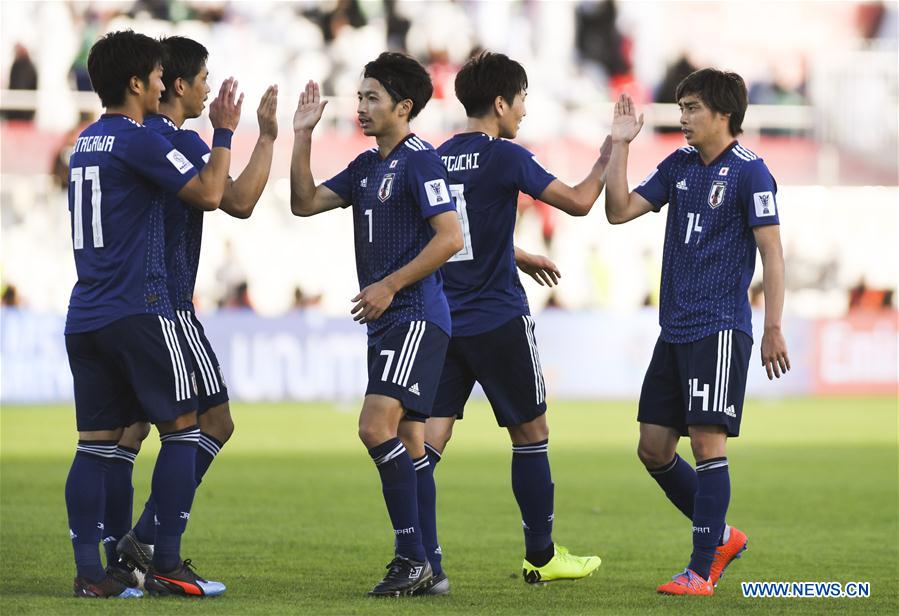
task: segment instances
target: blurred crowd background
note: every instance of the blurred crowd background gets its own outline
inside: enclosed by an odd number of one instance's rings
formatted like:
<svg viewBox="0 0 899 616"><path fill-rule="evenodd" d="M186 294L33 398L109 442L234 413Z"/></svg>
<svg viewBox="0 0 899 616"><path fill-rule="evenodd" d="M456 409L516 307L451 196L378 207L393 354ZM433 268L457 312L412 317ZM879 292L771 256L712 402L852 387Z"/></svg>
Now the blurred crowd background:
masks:
<svg viewBox="0 0 899 616"><path fill-rule="evenodd" d="M891 2L830 2L492 1L334 0L317 2L140 0L135 2L27 2L7 0L1 3L0 190L2 304L39 312L64 313L74 278L66 197L68 152L78 131L102 112L86 72L86 56L93 42L107 31L129 28L154 36L178 34L194 38L209 47L212 90L233 75L247 96L235 144L232 175L240 173L256 138L255 106L268 83L280 84L280 130L270 184L250 221L232 220L222 212L208 216L196 299L199 310L238 309L273 315L312 308L328 315L344 315L356 290L349 211L308 219L293 218L289 211L288 167L292 140L291 120L301 86L310 78L321 82L330 103L316 134L312 165L320 181L339 171L369 144L355 122L355 94L363 64L385 49L407 51L430 68L436 95L412 128L435 146L465 124L464 112L453 95L453 79L462 62L482 48L506 53L526 66L529 78L528 112L519 139L563 180L577 182L590 168L612 117L612 103L621 91L630 92L646 116L647 124L632 148L629 178L635 184L682 141L673 91L679 80L697 67L712 66L738 71L748 82L751 103L741 141L765 159L777 180L787 263L787 313L809 318L842 316L851 310L894 310L897 275L897 5ZM656 304L665 214L613 229L604 220L602 196L590 216L574 220L522 196L517 242L525 249L550 255L563 271L562 285L552 292L527 282L533 309L633 311ZM211 129L205 116L187 124L209 137ZM754 305L762 303L758 279L751 288Z"/></svg>

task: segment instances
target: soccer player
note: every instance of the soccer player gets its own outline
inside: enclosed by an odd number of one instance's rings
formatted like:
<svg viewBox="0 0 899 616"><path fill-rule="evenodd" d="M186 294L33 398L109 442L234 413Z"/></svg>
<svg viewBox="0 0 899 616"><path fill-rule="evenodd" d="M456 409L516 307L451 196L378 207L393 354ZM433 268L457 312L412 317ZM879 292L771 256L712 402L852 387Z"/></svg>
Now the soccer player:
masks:
<svg viewBox="0 0 899 616"><path fill-rule="evenodd" d="M523 66L502 54L484 53L466 62L455 79L455 91L468 116L467 131L451 138L437 149L447 169L464 236L464 248L442 267L453 330L432 415L426 425L426 448L430 464L419 468L419 505L426 550L437 580L428 594L448 593L449 584L441 565L442 552L437 541L433 472L451 436L454 422L461 417L475 382L482 384L499 426L507 428L512 444L512 489L521 512L525 544L524 581L532 583L587 577L601 565L599 556L577 557L552 541L554 489L549 466L545 387L536 344L534 319L530 315L527 298L516 271L516 261L526 272L539 271L549 283L559 274L552 263L514 248L513 235L520 190L575 217L588 214L603 188L602 176L610 149L607 139L601 156L583 181L572 188L554 177L528 150L513 142L525 113L528 80Z"/></svg>
<svg viewBox="0 0 899 616"><path fill-rule="evenodd" d="M747 293L756 262L756 247L761 255L764 276L765 320L760 357L770 380L791 369L781 325L784 296L784 269L776 197L777 185L762 159L736 141L748 104L744 80L737 74L704 68L689 75L675 89L681 113L681 127L688 145L673 152L629 194L626 170L629 144L643 127L630 98L623 94L616 104L612 129L613 148L607 176L606 216L612 224L624 223L669 204L664 245L660 303L661 333L643 383L637 416L640 423L639 458L673 504L692 521L693 552L687 569L656 589L662 594L711 595L725 568L747 548L747 534L724 524L731 495L726 447L728 437L738 437L752 343L751 313ZM675 452L679 437L689 435L696 464L695 470Z"/></svg>
<svg viewBox="0 0 899 616"><path fill-rule="evenodd" d="M424 448L424 423L431 411L451 331L449 311L438 268L462 247L462 238L444 168L434 148L410 132L409 123L422 110L432 95L433 87L426 69L407 55L385 52L366 65L358 93L357 115L364 135L376 138L377 147L360 154L344 171L317 187L310 170L311 132L319 120L326 103L321 101L318 85L310 81L301 96L294 120L295 139L291 167L291 211L297 216L309 216L352 205L356 261L360 292L352 299L354 320L367 324L369 380L359 420L359 435L379 471L386 504L395 536L395 555L385 576L368 595L373 596L405 596L430 583L433 575L421 541L415 469L429 463Z"/></svg>
<svg viewBox="0 0 899 616"><path fill-rule="evenodd" d="M73 249L78 279L72 291L65 330L67 351L74 382L78 445L64 490L77 571L73 592L79 597L136 597L142 593L105 574L98 549L104 525L105 475L123 428L138 418L148 419L157 426L162 444L151 482L156 499L158 528L151 570L201 594L217 594L225 589L220 583L203 581L180 557L180 539L185 529L195 490L194 472L198 437L194 376L184 360L187 341L175 323L176 316L168 294L164 258L164 211L160 194L165 190L205 210L217 207L225 187L230 161L230 139L240 117L227 80L209 111L216 135L209 162L200 173L177 148L141 123L148 114L157 112L162 90L162 46L151 38L128 31L108 34L92 47L87 61L91 82L107 112L83 131L77 140L70 160L69 208L71 212Z"/></svg>
<svg viewBox="0 0 899 616"><path fill-rule="evenodd" d="M229 408L227 391L218 360L195 313L193 298L201 248L204 211L180 200L175 194L167 194L166 199L166 264L169 294L175 309L178 323L187 341L191 362L198 376L198 411L200 434L197 452L196 476L198 485L217 454L233 433L234 427ZM207 62L208 52L202 44L188 38L173 36L161 40L165 54L163 69L164 90L158 112L145 117L145 125L167 139L198 169L203 169L210 155L210 149L195 131L181 129L184 120L201 116L209 91ZM125 562L144 571L150 564L155 533L155 504L151 495L138 522L131 532L132 476L133 461L149 428L139 422L125 430L107 476L107 509L105 539L108 563L117 563L117 544ZM277 86L270 86L262 97L257 112L260 134L246 169L236 180L228 180L219 208L235 218L249 218L264 189L270 172L276 131ZM122 581L130 580L134 573L117 567L110 570L123 576Z"/></svg>

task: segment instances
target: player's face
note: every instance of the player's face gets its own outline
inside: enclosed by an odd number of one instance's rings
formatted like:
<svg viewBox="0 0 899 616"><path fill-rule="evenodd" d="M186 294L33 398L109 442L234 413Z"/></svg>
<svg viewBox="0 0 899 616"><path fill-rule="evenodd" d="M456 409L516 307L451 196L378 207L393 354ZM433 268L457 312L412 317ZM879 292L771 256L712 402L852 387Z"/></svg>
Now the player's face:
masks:
<svg viewBox="0 0 899 616"><path fill-rule="evenodd" d="M400 104L392 102L394 101L378 80L371 78L365 78L362 82L358 91L357 117L364 135L374 137L390 132L401 119L399 115Z"/></svg>
<svg viewBox="0 0 899 616"><path fill-rule="evenodd" d="M145 113L158 113L159 107L159 100L165 88L162 81L162 64L158 64L149 75L147 87L144 92L143 100Z"/></svg>
<svg viewBox="0 0 899 616"><path fill-rule="evenodd" d="M186 117L192 118L199 117L205 107L205 101L207 100L210 89L207 81L209 72L207 68L204 64L200 71L195 77L192 84L186 80L182 80L183 84L186 89L182 98L184 108L186 113Z"/></svg>
<svg viewBox="0 0 899 616"><path fill-rule="evenodd" d="M689 94L682 97L678 102L681 112L680 122L682 131L688 144L695 147L699 147L706 143L715 142L721 138L723 132L728 132L728 116L713 111L704 103L698 95Z"/></svg>
<svg viewBox="0 0 899 616"><path fill-rule="evenodd" d="M528 93L524 90L515 95L511 105L507 109L506 113L501 117L500 124L500 138L513 139L516 137L523 119L526 114L525 101Z"/></svg>

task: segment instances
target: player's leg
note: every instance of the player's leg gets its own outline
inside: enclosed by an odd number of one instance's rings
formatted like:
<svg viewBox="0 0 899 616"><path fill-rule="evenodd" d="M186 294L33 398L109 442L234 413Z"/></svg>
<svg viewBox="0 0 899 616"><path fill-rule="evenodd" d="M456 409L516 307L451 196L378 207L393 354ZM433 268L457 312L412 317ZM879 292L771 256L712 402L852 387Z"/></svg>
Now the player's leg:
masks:
<svg viewBox="0 0 899 616"><path fill-rule="evenodd" d="M692 467L675 452L680 436L686 434L684 389L675 351L675 346L659 339L655 346L652 358L645 376L639 401L638 419L640 427L637 455L647 471L663 490L670 501L688 518L692 519L693 505L696 489L696 473Z"/></svg>
<svg viewBox="0 0 899 616"><path fill-rule="evenodd" d="M65 484L65 496L69 527L77 572L74 584L74 595L80 597L139 597L143 594L137 589L128 587L107 575L102 565L99 547L103 532L105 511L105 479L110 460L114 457L117 443L124 427L131 421L122 411L127 388L122 376L96 342L96 332L66 335L66 348L73 377L78 441L74 458Z"/></svg>
<svg viewBox="0 0 899 616"><path fill-rule="evenodd" d="M107 572L128 585L134 586L138 581L131 567L121 560L117 552L119 542L131 531L133 508L133 491L132 475L134 462L143 441L149 434L151 424L141 421L137 421L125 428L117 444L115 456L110 462L106 477L106 499L103 542L106 553ZM136 412L138 407L137 401L132 395L132 405ZM147 560L153 556L150 550Z"/></svg>
<svg viewBox="0 0 899 616"><path fill-rule="evenodd" d="M156 512L156 531L152 562L144 583L147 590L154 594L176 594L190 596L213 596L225 592L224 584L204 580L185 564L180 553L181 539L186 527L196 487L195 470L200 430L197 421L196 383L183 334L173 321L153 315L140 315L122 320L122 331L111 331L109 345L119 348L121 362L127 371L143 413L158 429L161 445L154 469L151 486Z"/></svg>
<svg viewBox="0 0 899 616"><path fill-rule="evenodd" d="M369 381L359 421L359 435L378 469L385 501L395 534L395 557L389 566L388 574L369 594L373 596L397 596L411 594L430 583L433 575L422 544L417 497L417 477L410 453L399 437L400 423L418 461L423 464L426 460L424 445L424 421L430 415L446 353L448 338L438 327L424 321L416 321L395 327L384 335L378 344L369 348Z"/></svg>

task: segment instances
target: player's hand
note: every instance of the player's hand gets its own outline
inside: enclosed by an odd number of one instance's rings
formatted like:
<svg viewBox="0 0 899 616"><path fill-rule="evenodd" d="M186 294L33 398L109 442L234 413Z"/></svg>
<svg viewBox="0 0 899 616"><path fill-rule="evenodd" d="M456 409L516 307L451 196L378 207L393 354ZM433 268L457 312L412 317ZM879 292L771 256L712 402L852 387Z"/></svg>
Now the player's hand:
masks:
<svg viewBox="0 0 899 616"><path fill-rule="evenodd" d="M320 88L318 83L311 80L306 84L305 90L300 95L298 105L294 117L293 123L295 132L306 130L312 130L320 120L327 102L321 100Z"/></svg>
<svg viewBox="0 0 899 616"><path fill-rule="evenodd" d="M361 324L376 320L385 312L392 302L395 293L385 281L381 280L370 285L361 290L351 301L356 303L350 312L354 315L353 319Z"/></svg>
<svg viewBox="0 0 899 616"><path fill-rule="evenodd" d="M561 274L556 265L548 258L544 256L531 254L519 249L516 252L516 266L523 272L533 278L536 282L542 286L552 287L557 285Z"/></svg>
<svg viewBox="0 0 899 616"><path fill-rule="evenodd" d="M234 131L239 123L244 96L242 93L237 98L237 90L238 82L230 77L222 83L218 96L210 103L209 114L210 120L214 128L224 128Z"/></svg>
<svg viewBox="0 0 899 616"><path fill-rule="evenodd" d="M597 160L594 167L599 168L601 173L603 182L605 182L605 172L611 157L612 149L612 139L611 135L607 135L601 145L599 158Z"/></svg>
<svg viewBox="0 0 899 616"><path fill-rule="evenodd" d="M629 143L635 138L642 128L643 124L643 116L642 112L638 118L636 115L636 110L632 99L626 93L622 93L615 105L613 121L611 128L611 138L614 143Z"/></svg>
<svg viewBox="0 0 899 616"><path fill-rule="evenodd" d="M764 332L761 344L761 356L762 364L766 370L769 380L773 380L775 377L779 378L792 368L787 353L787 347L783 334L779 328L766 328Z"/></svg>
<svg viewBox="0 0 899 616"><path fill-rule="evenodd" d="M277 113L277 107L278 85L271 85L267 89L261 99L257 111L257 116L259 127L260 135L275 140L278 134Z"/></svg>

